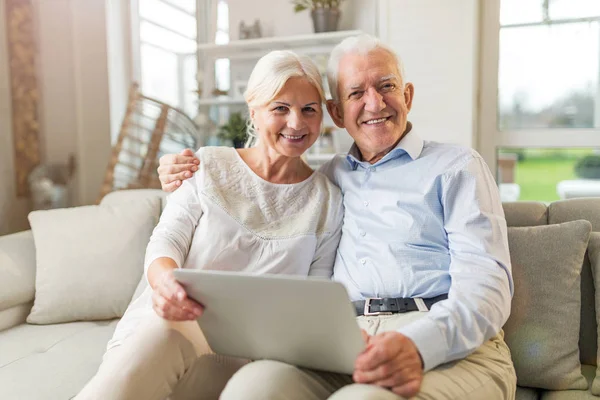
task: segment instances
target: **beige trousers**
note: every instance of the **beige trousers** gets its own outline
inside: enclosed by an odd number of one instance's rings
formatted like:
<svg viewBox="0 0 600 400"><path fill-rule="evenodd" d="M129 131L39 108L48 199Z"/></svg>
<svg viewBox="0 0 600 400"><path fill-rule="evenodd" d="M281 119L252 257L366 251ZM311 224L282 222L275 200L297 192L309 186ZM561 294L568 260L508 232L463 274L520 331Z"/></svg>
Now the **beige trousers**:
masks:
<svg viewBox="0 0 600 400"><path fill-rule="evenodd" d="M221 400L320 400L324 399L337 400L355 399L374 400L397 400L402 398L386 389L372 385L354 384L350 375L330 373L300 368L276 361L263 360L247 364L231 378L221 396ZM498 400L514 400L516 388L516 376L509 350L503 339L502 331L465 359L441 365L425 374L420 393L413 399L424 399L439 400L447 399ZM426 313L412 312L388 316L358 317L359 326L371 335L387 331L395 330L408 323L422 317Z"/></svg>
<svg viewBox="0 0 600 400"><path fill-rule="evenodd" d="M217 399L229 378L248 361L214 354L210 349L196 321L177 322L167 321L152 313L138 328L119 345L108 350L97 373L74 399L80 400L97 399L107 400L134 399L153 400L163 400L168 397L173 400L190 399Z"/></svg>

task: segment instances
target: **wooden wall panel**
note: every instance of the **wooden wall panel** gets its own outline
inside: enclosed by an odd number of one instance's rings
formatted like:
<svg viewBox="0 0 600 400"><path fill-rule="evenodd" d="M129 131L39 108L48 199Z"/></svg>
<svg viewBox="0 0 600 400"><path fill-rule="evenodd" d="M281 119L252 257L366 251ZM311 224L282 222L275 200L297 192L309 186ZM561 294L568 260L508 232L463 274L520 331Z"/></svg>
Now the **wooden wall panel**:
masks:
<svg viewBox="0 0 600 400"><path fill-rule="evenodd" d="M9 66L12 106L12 119L14 143L14 155L16 186L17 197L29 196L29 189L27 179L29 174L40 162L39 114L38 109L39 96L38 81L36 71L36 60L38 53L35 37L34 12L32 0L6 0L6 23L8 47Z"/></svg>

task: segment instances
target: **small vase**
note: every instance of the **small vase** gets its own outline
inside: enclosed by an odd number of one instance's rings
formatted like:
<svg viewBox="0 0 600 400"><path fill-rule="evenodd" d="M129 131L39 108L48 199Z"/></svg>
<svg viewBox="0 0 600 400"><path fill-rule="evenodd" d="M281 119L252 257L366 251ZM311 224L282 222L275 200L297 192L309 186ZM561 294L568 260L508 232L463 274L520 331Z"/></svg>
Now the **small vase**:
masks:
<svg viewBox="0 0 600 400"><path fill-rule="evenodd" d="M311 12L314 28L315 33L336 31L338 27L339 19L342 12L337 8L315 8Z"/></svg>

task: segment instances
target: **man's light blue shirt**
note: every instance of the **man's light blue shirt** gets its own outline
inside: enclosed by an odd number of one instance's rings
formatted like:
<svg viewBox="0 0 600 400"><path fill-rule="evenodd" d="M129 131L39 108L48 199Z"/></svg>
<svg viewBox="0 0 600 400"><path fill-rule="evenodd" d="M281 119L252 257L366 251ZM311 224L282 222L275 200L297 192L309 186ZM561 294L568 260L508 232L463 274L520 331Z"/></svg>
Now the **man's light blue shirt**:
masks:
<svg viewBox="0 0 600 400"><path fill-rule="evenodd" d="M355 144L347 156L337 156L320 169L343 191L345 212L343 228L334 268L334 279L344 284L353 301L371 297L413 297L428 298L447 293L450 298L434 305L426 316L398 330L416 343L423 359L425 371L455 359L464 358L501 330L508 317L513 288L505 218L494 179L480 155L471 149L455 145L424 141L412 131L405 135L395 148L373 165L362 160Z"/></svg>

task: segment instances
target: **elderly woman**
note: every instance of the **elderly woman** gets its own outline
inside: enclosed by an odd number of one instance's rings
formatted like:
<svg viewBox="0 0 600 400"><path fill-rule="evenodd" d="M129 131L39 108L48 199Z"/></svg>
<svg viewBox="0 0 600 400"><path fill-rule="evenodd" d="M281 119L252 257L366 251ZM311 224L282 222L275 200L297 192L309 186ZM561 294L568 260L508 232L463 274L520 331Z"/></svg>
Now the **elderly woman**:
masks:
<svg viewBox="0 0 600 400"><path fill-rule="evenodd" d="M257 137L258 145L245 149L206 147L196 152L202 163L191 178L182 183L180 188L172 194L148 245L145 266L149 287L128 309L116 330L98 372L76 398L81 399L113 399L216 398L232 374L248 361L212 354L195 319L201 315L202 307L187 297L183 287L173 278L173 270L179 268L330 277L341 230L342 216L341 193L325 176L312 170L300 157L319 137L322 123L324 95L319 72L311 60L288 51L274 51L260 59L251 74L245 96L250 116L249 133Z"/></svg>

